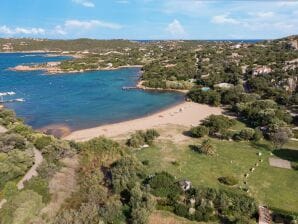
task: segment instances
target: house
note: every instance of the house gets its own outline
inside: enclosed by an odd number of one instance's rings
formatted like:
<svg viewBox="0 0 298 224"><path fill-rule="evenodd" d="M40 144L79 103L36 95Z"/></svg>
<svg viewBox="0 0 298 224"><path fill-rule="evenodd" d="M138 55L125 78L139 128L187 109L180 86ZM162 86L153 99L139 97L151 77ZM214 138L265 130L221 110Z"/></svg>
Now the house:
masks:
<svg viewBox="0 0 298 224"><path fill-rule="evenodd" d="M192 183L191 182L186 180L181 180L183 181L179 181L179 185L184 192L188 191L191 187L192 185Z"/></svg>
<svg viewBox="0 0 298 224"><path fill-rule="evenodd" d="M266 66L260 66L258 67L253 69L253 73L251 73L255 76L264 74L268 74L272 72L272 69L270 67Z"/></svg>

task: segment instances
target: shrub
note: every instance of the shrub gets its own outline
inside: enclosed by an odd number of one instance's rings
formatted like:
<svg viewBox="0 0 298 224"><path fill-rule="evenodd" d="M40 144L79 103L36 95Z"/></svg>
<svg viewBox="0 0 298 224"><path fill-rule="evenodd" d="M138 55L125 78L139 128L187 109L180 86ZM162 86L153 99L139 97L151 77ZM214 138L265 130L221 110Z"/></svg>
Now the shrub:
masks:
<svg viewBox="0 0 298 224"><path fill-rule="evenodd" d="M126 144L130 147L137 148L145 144L152 145L154 139L160 136L158 132L157 131L153 129L150 129L145 132L143 131L138 131L132 135L131 135L130 139L127 140Z"/></svg>
<svg viewBox="0 0 298 224"><path fill-rule="evenodd" d="M4 152L6 153L14 149L25 150L27 147L26 139L22 136L18 134L10 133L12 134L7 133L6 134L0 135L0 152Z"/></svg>
<svg viewBox="0 0 298 224"><path fill-rule="evenodd" d="M282 148L284 144L286 144L293 135L293 134L290 128L286 127L278 127L277 129L273 130L270 134L270 138L274 145L276 149L278 148Z"/></svg>
<svg viewBox="0 0 298 224"><path fill-rule="evenodd" d="M150 162L148 161L150 160L143 160L142 163L143 165L148 166Z"/></svg>
<svg viewBox="0 0 298 224"><path fill-rule="evenodd" d="M5 109L0 109L0 124L6 126L7 126L12 123L16 121L15 113L13 111Z"/></svg>
<svg viewBox="0 0 298 224"><path fill-rule="evenodd" d="M136 185L131 191L131 196L129 204L131 208L131 214L132 224L144 224L148 223L148 219L150 214L154 209L155 205L155 201L153 200L152 195L149 194L140 190L140 186Z"/></svg>
<svg viewBox="0 0 298 224"><path fill-rule="evenodd" d="M195 150L199 152L200 153L207 155L211 155L209 156L215 155L216 151L212 145L211 146L210 140L205 140L200 146L196 147L195 146Z"/></svg>
<svg viewBox="0 0 298 224"><path fill-rule="evenodd" d="M26 182L25 183L25 189L32 190L42 196L42 199L43 203L47 204L50 201L51 197L50 193L49 192L49 188L47 180L43 179L40 177L33 177L33 178Z"/></svg>
<svg viewBox="0 0 298 224"><path fill-rule="evenodd" d="M152 192L155 196L164 197L168 197L175 198L176 196L180 194L181 190L179 186L175 182L175 178L170 174L166 172L162 172L158 173L148 181L148 185L149 183L151 190L152 188Z"/></svg>
<svg viewBox="0 0 298 224"><path fill-rule="evenodd" d="M221 96L218 92L214 90L204 91L200 89L192 89L187 95L187 97L191 99L193 101L199 103L203 103L208 104L214 106L219 106L221 101Z"/></svg>
<svg viewBox="0 0 298 224"><path fill-rule="evenodd" d="M146 143L151 145L154 139L159 137L161 135L154 129L150 129L146 131L144 137L145 137L145 141Z"/></svg>
<svg viewBox="0 0 298 224"><path fill-rule="evenodd" d="M200 126L194 127L190 130L192 137L199 138L203 137L209 134L209 128L201 125Z"/></svg>
<svg viewBox="0 0 298 224"><path fill-rule="evenodd" d="M261 130L258 128L256 128L254 134L253 139L254 141L258 141L262 139L263 138L263 134Z"/></svg>
<svg viewBox="0 0 298 224"><path fill-rule="evenodd" d="M44 136L40 137L37 139L36 140L34 143L35 147L40 150L51 144L52 140L50 136Z"/></svg>
<svg viewBox="0 0 298 224"><path fill-rule="evenodd" d="M117 161L113 164L112 163L111 172L111 182L113 189L116 193L118 193L126 189L131 189L134 187L135 183L139 178L139 176L141 176L143 171L143 167L141 163L140 163L135 159L131 157L123 157L123 158Z"/></svg>
<svg viewBox="0 0 298 224"><path fill-rule="evenodd" d="M24 123L18 123L16 124L12 127L10 131L16 133L17 133L25 137L30 140L32 140L32 135L33 131L31 127L28 126L23 124Z"/></svg>
<svg viewBox="0 0 298 224"><path fill-rule="evenodd" d="M33 191L29 190L25 190L20 192L8 201L3 207L0 211L0 223L21 224L30 223L31 219L35 217L36 217L43 206L42 199L40 195Z"/></svg>
<svg viewBox="0 0 298 224"><path fill-rule="evenodd" d="M209 117L202 122L202 126L203 125L209 128L209 131L211 135L216 134L214 133L220 132L224 130L226 130L232 126L235 125L236 121L233 119L231 119L223 115L210 115Z"/></svg>
<svg viewBox="0 0 298 224"><path fill-rule="evenodd" d="M248 128L244 128L246 129L242 129L239 134L241 138L241 139L246 140L252 140L254 136L255 132L254 129Z"/></svg>
<svg viewBox="0 0 298 224"><path fill-rule="evenodd" d="M238 184L238 182L237 178L236 178L233 176L223 176L225 177L220 177L218 178L219 182L224 184L226 185L233 186L237 184Z"/></svg>
<svg viewBox="0 0 298 224"><path fill-rule="evenodd" d="M227 130L222 130L220 134L220 138L222 139L229 140L232 138L233 138L233 137L235 133L233 131Z"/></svg>
<svg viewBox="0 0 298 224"><path fill-rule="evenodd" d="M144 134L142 131L137 131L136 133L131 135L131 138L127 140L126 144L130 147L137 148L144 144L145 143Z"/></svg>
<svg viewBox="0 0 298 224"><path fill-rule="evenodd" d="M186 205L178 203L176 203L174 209L174 213L179 216L187 218L189 217L189 209Z"/></svg>
<svg viewBox="0 0 298 224"><path fill-rule="evenodd" d="M16 183L15 183L11 181L7 182L4 186L4 187L2 191L3 198L8 199L17 194L18 193L18 189L17 188Z"/></svg>

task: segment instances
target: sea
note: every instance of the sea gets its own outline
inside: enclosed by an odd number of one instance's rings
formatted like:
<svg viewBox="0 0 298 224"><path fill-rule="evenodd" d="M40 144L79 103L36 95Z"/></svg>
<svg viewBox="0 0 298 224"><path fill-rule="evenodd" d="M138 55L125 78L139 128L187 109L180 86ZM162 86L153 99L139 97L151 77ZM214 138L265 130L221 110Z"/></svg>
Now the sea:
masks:
<svg viewBox="0 0 298 224"><path fill-rule="evenodd" d="M22 53L0 53L0 93L9 92L15 92L15 95L9 96L4 96L4 100L12 100L22 98L25 102L16 102L4 103L5 107L14 110L18 116L24 119L25 123L36 129L43 129L49 126L56 125L67 126L71 131L82 129L133 119L145 116L182 102L185 98L182 94L174 92L148 91L135 89L123 91L122 87L126 87L135 86L140 76L140 68L125 68L117 70L107 71L97 71L69 74L63 74L49 75L41 71L18 72L9 70L9 68L19 65L28 65L32 64L66 60L70 59L69 57L48 55L43 53L34 53L30 54Z"/></svg>

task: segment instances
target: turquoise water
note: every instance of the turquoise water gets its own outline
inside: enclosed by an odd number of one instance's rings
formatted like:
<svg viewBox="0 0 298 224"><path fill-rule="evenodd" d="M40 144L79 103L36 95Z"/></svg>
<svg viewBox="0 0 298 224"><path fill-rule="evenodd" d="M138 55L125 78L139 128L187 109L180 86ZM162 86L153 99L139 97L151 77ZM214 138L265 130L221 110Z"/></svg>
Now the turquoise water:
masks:
<svg viewBox="0 0 298 224"><path fill-rule="evenodd" d="M7 103L5 106L14 110L18 116L24 118L26 123L35 128L42 128L46 126L56 124L69 126L73 130L92 127L100 125L144 116L175 104L183 100L183 95L172 92L160 92L136 90L123 91L122 86L134 86L139 78L140 69L136 68L125 69L110 71L99 71L74 74L45 75L42 71L26 72L18 72L6 70L7 68L22 64L39 63L51 61L64 60L68 57L48 57L44 54L0 54L0 92L15 91L16 95L10 98L24 98L26 102Z"/></svg>

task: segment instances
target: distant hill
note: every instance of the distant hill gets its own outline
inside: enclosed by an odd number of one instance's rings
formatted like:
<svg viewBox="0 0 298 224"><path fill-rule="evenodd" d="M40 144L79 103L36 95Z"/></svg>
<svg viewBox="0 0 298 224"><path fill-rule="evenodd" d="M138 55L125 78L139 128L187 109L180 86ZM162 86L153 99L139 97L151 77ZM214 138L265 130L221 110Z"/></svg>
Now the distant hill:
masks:
<svg viewBox="0 0 298 224"><path fill-rule="evenodd" d="M105 49L131 48L136 47L138 43L126 40L100 40L86 39L64 40L60 40L38 39L29 39L25 38L19 39L12 39L14 38L8 39L0 38L0 52L7 52L30 51L84 51L86 50L94 52L99 52Z"/></svg>

